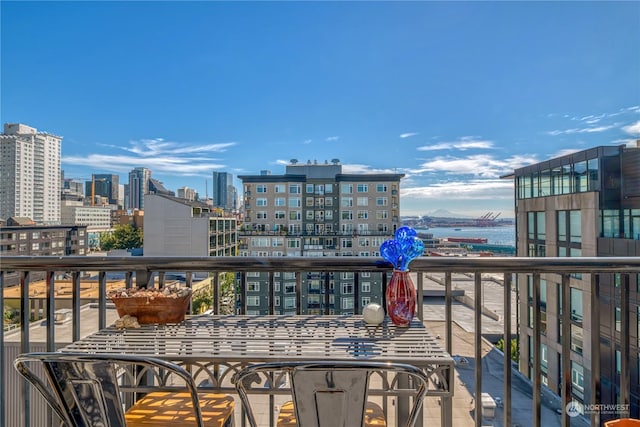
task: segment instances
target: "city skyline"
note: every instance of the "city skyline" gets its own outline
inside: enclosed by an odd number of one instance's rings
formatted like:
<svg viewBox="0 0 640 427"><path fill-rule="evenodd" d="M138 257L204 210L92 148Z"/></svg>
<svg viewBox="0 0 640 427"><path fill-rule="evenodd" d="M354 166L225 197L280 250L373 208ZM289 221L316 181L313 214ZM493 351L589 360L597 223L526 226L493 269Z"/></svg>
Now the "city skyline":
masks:
<svg viewBox="0 0 640 427"><path fill-rule="evenodd" d="M439 210L480 215L491 210L512 218L514 182L499 178L515 169L566 153L601 145L622 145L640 139L640 2L258 2L2 2L1 122L22 123L62 137L62 166L66 178L90 179L92 174L118 174L123 180L132 169L144 166L171 191L187 185L203 196L211 192L212 171L237 175L257 174L266 169L281 175L290 159L322 162L340 158L345 173L402 173L400 215L418 215Z"/></svg>

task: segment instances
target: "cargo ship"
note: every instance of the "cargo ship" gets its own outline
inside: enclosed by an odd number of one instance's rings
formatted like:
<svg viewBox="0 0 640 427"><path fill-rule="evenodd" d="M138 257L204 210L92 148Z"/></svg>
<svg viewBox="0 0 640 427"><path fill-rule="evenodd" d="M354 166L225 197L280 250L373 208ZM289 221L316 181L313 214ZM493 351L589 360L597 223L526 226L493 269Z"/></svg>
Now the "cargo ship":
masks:
<svg viewBox="0 0 640 427"><path fill-rule="evenodd" d="M489 239L485 238L481 238L461 237L448 237L443 240L445 240L450 242L461 243L480 244L487 243Z"/></svg>

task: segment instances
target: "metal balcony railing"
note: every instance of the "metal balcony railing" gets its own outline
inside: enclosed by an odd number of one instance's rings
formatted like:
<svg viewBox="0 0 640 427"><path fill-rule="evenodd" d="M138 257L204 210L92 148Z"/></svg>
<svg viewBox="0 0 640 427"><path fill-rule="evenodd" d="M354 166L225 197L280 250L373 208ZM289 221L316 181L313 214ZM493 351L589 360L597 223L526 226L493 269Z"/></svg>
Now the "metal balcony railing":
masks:
<svg viewBox="0 0 640 427"><path fill-rule="evenodd" d="M72 341L79 341L82 321L80 286L84 272L97 273L98 328L107 327L107 272L122 272L126 286L164 285L166 272L185 272L186 286L193 286L192 273L207 272L213 276L213 312L217 314L221 306L220 274L233 271L241 280L238 297L240 314L246 311L245 291L249 272L267 273L270 297L269 314L274 314L274 273L295 273L297 303L295 307L300 315L302 282L307 272L352 273L356 290L363 273L382 272L383 292L392 270L390 264L373 257L327 257L317 258L295 257L87 257L3 257L0 264L0 289L5 289L5 278L19 276L20 318L20 352L30 351L30 292L31 277L44 274L47 286L43 310L46 321L46 351L54 351L57 347L55 332L56 278L63 274L71 278L71 303ZM425 274L439 273L444 277L445 325L444 348L452 354L452 303L453 299L452 274L464 273L473 277L475 361L482 360L483 273L499 274L503 277L504 342L509 343L512 336L512 291L519 274L530 275L533 286L533 307L539 307L541 276L558 275L562 287L562 337L571 337L570 278L574 274L590 275L593 288L590 301L592 329L598 330L600 311L599 287L601 275L619 274L621 302L620 337L621 368L619 402L612 403L630 404L630 350L629 283L639 283L640 257L577 258L459 257L423 257L412 261L411 271L417 274L416 287L419 301L423 301L423 287ZM533 309L533 330L532 397L531 418L533 427L541 427L541 312ZM590 383L592 404L599 404L600 376L600 336L595 335L584 339L590 340L592 350ZM503 425L512 426L512 366L509 351L504 351ZM566 408L571 400L571 339L563 339L562 344L562 371L564 379L561 390L562 408ZM6 378L12 362L6 358L4 327L0 332L0 397L16 391L6 389ZM18 409L0 402L0 424L8 419L10 411L29 410L29 394L25 393L24 408ZM483 363L475 363L474 372L475 397L482 395ZM475 399L475 426L482 426L482 408L480 399ZM573 420L567 410L562 412L561 419L562 426L569 426ZM590 416L591 425L601 425L600 415L595 410ZM329 296L330 274L325 274L321 283ZM418 304L417 317L424 319L423 304ZM354 312L360 313L359 300L355 298ZM0 295L0 307L5 305L3 291ZM328 302L322 306L328 315L330 307ZM34 425L27 416L25 427ZM158 282L154 282L153 274L157 272Z"/></svg>

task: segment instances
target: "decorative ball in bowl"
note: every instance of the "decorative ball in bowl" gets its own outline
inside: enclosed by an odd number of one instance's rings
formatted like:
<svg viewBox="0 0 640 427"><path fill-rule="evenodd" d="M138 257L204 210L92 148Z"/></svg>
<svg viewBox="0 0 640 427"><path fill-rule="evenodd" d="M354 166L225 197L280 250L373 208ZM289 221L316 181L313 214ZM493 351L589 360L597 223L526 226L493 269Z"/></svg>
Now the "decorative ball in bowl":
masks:
<svg viewBox="0 0 640 427"><path fill-rule="evenodd" d="M161 324L174 323L178 323L184 320L191 298L191 288L166 287L162 289L147 289L141 288L119 289L110 292L109 297L114 303L120 317L127 315L136 317L140 324L151 324L156 323Z"/></svg>
<svg viewBox="0 0 640 427"><path fill-rule="evenodd" d="M383 307L376 303L368 303L363 309L363 316L364 320L367 325L377 325L381 324L384 320L385 312Z"/></svg>

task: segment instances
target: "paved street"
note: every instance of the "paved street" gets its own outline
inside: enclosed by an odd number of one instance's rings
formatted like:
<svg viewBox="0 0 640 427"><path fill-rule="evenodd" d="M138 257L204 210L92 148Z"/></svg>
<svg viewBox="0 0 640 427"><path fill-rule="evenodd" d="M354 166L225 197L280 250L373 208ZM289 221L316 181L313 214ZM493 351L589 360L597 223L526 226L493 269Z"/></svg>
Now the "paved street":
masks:
<svg viewBox="0 0 640 427"><path fill-rule="evenodd" d="M471 306L474 296L474 282L472 276L457 274L452 276L452 290L463 290L468 299L466 304L455 300L452 307L453 327L452 354L466 358L468 364L457 364L456 373L455 395L453 405L454 426L474 426L472 398L475 389L474 382L475 354L474 331L474 311ZM491 317L483 315L481 320L483 334L494 335L502 335L504 330L504 320L502 275L483 275L483 300L482 305L496 315ZM494 398L504 398L503 354L492 346L489 341L483 339L482 348L483 392L488 393ZM532 426L532 384L528 379L518 372L516 368L512 368L512 424L521 427ZM443 349L445 345L445 309L444 298L431 297L424 300L424 311L425 323L433 335L441 337ZM558 412L561 406L560 398L549 391L543 388L541 413L543 426L561 426L561 417ZM425 414L425 426L430 425L437 419L439 423L440 416L437 404L428 399ZM425 288L436 289L443 289L444 274L431 274L424 279ZM503 426L503 408L496 408L495 418L483 420L483 425L499 427ZM512 332L516 332L516 315L515 310L516 296L513 290L512 295ZM589 423L587 418L571 418L571 426L588 427Z"/></svg>

